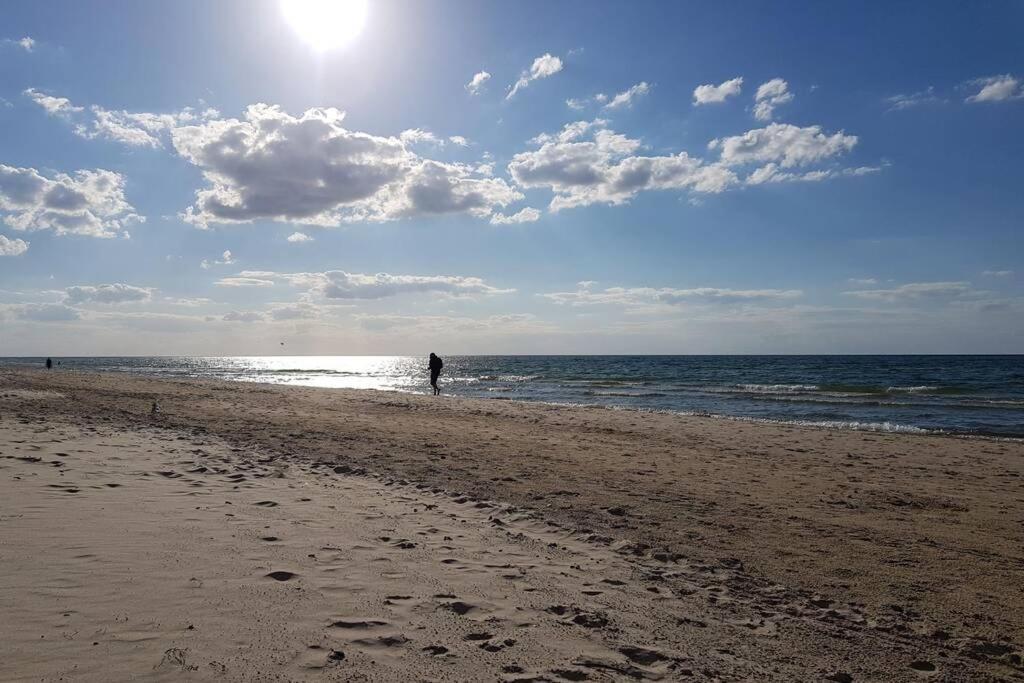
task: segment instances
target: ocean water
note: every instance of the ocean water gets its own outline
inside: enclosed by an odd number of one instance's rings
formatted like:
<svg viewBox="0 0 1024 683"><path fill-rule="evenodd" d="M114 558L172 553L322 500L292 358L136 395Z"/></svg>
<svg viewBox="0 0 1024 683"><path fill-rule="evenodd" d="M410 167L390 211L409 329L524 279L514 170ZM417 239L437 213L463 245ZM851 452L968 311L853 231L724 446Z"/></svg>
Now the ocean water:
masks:
<svg viewBox="0 0 1024 683"><path fill-rule="evenodd" d="M1024 438L1024 356L446 356L441 385L445 395L673 412L877 431L938 432ZM58 370L86 370L135 373L174 378L192 377L335 388L379 389L428 394L427 357L303 356L301 357L117 357L61 358ZM0 358L2 365L41 365L44 359Z"/></svg>

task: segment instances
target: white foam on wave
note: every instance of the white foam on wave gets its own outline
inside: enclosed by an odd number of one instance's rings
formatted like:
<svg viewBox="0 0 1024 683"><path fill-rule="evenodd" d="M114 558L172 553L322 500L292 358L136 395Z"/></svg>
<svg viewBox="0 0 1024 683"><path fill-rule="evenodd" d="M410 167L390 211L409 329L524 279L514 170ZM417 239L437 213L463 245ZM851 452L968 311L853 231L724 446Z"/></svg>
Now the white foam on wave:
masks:
<svg viewBox="0 0 1024 683"><path fill-rule="evenodd" d="M802 392L819 390L818 385L794 384L740 384L735 386L745 391L757 393Z"/></svg>
<svg viewBox="0 0 1024 683"><path fill-rule="evenodd" d="M937 391L940 387L927 385L923 385L919 386L893 386L887 387L886 391L891 392L916 393L920 392Z"/></svg>

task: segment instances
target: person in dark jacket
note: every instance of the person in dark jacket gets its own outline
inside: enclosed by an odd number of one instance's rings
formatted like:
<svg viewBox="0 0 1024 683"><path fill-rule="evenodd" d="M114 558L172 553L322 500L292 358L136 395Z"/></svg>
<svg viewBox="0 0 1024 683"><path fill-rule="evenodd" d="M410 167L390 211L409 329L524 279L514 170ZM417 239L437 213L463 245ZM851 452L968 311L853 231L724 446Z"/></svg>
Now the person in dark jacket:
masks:
<svg viewBox="0 0 1024 683"><path fill-rule="evenodd" d="M433 353L430 353L429 358L430 384L433 389L433 395L440 395L440 390L437 381L443 365L442 359Z"/></svg>

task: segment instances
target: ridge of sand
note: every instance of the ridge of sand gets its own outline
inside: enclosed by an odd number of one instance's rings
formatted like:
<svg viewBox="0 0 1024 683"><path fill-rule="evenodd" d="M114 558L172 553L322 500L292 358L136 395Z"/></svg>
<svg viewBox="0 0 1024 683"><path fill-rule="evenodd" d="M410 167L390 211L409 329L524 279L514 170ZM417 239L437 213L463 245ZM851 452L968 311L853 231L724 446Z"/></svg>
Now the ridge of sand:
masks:
<svg viewBox="0 0 1024 683"><path fill-rule="evenodd" d="M404 396L75 374L0 373L0 569L8 579L0 591L0 640L18 646L0 664L0 679L77 676L96 681L131 674L171 678L394 680L678 680L1024 680L1019 652L1020 596L1021 452L1012 444L745 426L739 429L712 421ZM816 495L775 510L763 502L788 479L793 493L816 484ZM808 581L806 575L846 563L848 571ZM745 538L753 515L761 516L756 539ZM155 420L145 412L158 399L164 414ZM843 490L846 506L820 500ZM672 485L683 488L673 506L665 502ZM823 548L829 556L803 566Z"/></svg>

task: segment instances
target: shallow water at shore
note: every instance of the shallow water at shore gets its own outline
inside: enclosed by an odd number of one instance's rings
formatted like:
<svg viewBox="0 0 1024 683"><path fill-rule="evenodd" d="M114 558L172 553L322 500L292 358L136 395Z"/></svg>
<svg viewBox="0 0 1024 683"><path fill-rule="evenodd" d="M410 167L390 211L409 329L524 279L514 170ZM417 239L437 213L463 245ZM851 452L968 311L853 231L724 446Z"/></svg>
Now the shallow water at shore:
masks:
<svg viewBox="0 0 1024 683"><path fill-rule="evenodd" d="M445 393L458 396L665 411L877 431L940 432L1024 437L1024 356L448 356L441 382ZM391 390L418 393L428 392L426 358L402 356L270 356L264 357L128 357L61 358L59 369L128 372L167 377L189 377L322 387ZM40 365L43 359L0 358L0 366Z"/></svg>

